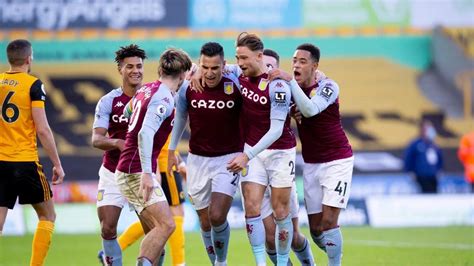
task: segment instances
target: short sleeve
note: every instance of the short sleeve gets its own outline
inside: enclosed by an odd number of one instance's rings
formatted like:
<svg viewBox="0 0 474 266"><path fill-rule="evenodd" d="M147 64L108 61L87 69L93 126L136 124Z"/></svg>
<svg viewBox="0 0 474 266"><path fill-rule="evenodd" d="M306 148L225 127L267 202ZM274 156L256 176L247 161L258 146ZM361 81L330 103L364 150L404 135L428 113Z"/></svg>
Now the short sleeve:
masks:
<svg viewBox="0 0 474 266"><path fill-rule="evenodd" d="M44 84L40 81L42 80L37 79L32 85L30 89L30 94L31 102L32 107L44 108L44 104L46 99L46 93L44 88Z"/></svg>
<svg viewBox="0 0 474 266"><path fill-rule="evenodd" d="M113 99L111 97L107 97L107 95L100 99L96 106L94 119L93 128L104 128L108 129L109 126L110 116L112 109L112 103Z"/></svg>

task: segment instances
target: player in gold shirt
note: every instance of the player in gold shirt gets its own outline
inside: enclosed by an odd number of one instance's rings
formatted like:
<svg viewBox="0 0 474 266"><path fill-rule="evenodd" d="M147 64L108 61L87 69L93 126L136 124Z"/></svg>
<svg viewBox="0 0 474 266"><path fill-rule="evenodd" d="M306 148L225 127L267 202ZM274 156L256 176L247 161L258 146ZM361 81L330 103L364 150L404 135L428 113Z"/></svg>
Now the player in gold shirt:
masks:
<svg viewBox="0 0 474 266"><path fill-rule="evenodd" d="M0 169L0 235L3 228L8 210L13 208L18 197L20 204L31 204L37 213L39 220L32 244L32 253L30 265L43 265L49 248L54 227L55 213L52 198L52 191L43 171L42 166L39 162L36 136L38 136L45 151L53 164L52 179L53 186L62 183L65 175L57 152L55 142L45 113L44 104L46 96L44 86L40 80L29 74L33 59L33 52L31 44L26 40L14 40L7 45L7 56L10 67L9 71L0 74Z"/></svg>

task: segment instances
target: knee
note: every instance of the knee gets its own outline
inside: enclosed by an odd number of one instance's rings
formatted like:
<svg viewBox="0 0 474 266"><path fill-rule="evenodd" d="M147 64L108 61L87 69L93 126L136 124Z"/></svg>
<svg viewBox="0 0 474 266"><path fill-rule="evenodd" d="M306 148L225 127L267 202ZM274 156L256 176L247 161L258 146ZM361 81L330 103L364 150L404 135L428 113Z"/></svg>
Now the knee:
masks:
<svg viewBox="0 0 474 266"><path fill-rule="evenodd" d="M297 231L294 231L293 237L292 241L291 246L293 249L297 249L298 250L302 248L304 244L304 240L305 238L302 234Z"/></svg>
<svg viewBox="0 0 474 266"><path fill-rule="evenodd" d="M245 201L245 213L247 217L253 217L257 216L261 214L261 209L260 211L261 205L261 204L255 201Z"/></svg>
<svg viewBox="0 0 474 266"><path fill-rule="evenodd" d="M169 235L170 235L174 232L176 228L176 223L175 225L174 219L170 218L172 219L166 219L166 220L163 225L164 229L165 232Z"/></svg>
<svg viewBox="0 0 474 266"><path fill-rule="evenodd" d="M212 226L219 226L225 223L226 219L226 215L223 215L223 213L212 211L209 216L210 222Z"/></svg>
<svg viewBox="0 0 474 266"><path fill-rule="evenodd" d="M107 239L112 239L116 237L117 235L116 225L115 225L112 223L103 221L101 225L101 230L102 238Z"/></svg>
<svg viewBox="0 0 474 266"><path fill-rule="evenodd" d="M281 205L274 207L274 211L273 213L276 220L282 220L286 218L289 214L289 209L286 207L282 205Z"/></svg>

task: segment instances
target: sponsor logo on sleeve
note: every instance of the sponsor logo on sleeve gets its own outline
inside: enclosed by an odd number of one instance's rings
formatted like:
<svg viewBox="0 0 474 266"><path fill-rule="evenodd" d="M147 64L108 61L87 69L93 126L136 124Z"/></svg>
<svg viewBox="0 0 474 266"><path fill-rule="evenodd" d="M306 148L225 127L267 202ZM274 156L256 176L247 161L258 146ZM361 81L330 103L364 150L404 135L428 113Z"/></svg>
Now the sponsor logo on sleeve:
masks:
<svg viewBox="0 0 474 266"><path fill-rule="evenodd" d="M286 93L284 92L275 92L275 102L278 103L286 103Z"/></svg>
<svg viewBox="0 0 474 266"><path fill-rule="evenodd" d="M224 90L225 94L229 95L233 93L234 91L233 82L224 82Z"/></svg>
<svg viewBox="0 0 474 266"><path fill-rule="evenodd" d="M44 94L45 96L46 94L46 90L45 92L44 84L42 84L41 87L41 89Z"/></svg>
<svg viewBox="0 0 474 266"><path fill-rule="evenodd" d="M328 101L329 101L330 97L333 95L334 91L329 87L325 87L321 89L319 95L320 95Z"/></svg>

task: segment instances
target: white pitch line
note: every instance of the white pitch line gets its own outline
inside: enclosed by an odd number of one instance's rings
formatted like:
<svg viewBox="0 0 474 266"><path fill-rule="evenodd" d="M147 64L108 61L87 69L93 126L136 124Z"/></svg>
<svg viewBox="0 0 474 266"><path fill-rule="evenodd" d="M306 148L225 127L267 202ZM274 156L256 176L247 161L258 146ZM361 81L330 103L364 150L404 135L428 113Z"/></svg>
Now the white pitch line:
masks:
<svg viewBox="0 0 474 266"><path fill-rule="evenodd" d="M351 244L363 245L368 246L394 247L409 248L432 248L443 249L466 250L474 250L474 244L463 244L437 243L439 244L433 243L418 243L406 242L394 241L372 240L344 240L344 243Z"/></svg>

